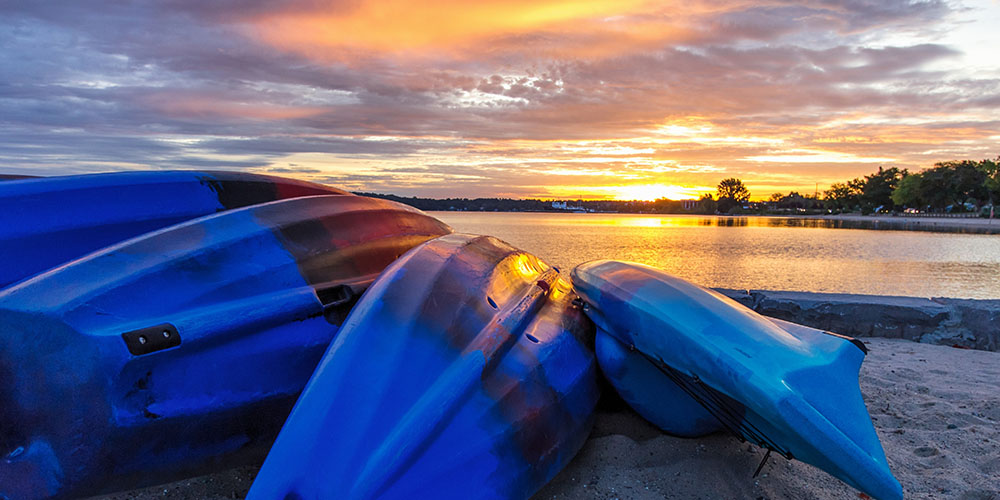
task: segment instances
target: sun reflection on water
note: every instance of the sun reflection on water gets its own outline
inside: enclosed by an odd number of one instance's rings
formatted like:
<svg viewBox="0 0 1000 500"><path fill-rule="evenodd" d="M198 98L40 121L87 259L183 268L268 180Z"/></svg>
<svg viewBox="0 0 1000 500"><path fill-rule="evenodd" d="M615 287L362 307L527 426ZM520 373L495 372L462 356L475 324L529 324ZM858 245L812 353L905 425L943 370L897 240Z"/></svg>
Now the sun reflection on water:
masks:
<svg viewBox="0 0 1000 500"><path fill-rule="evenodd" d="M918 296L1000 298L1000 237L996 235L957 234L904 231L841 230L842 222L794 218L594 214L434 212L457 231L493 235L567 272L581 262L598 259L626 260L651 265L704 286L743 289L761 289Z"/></svg>

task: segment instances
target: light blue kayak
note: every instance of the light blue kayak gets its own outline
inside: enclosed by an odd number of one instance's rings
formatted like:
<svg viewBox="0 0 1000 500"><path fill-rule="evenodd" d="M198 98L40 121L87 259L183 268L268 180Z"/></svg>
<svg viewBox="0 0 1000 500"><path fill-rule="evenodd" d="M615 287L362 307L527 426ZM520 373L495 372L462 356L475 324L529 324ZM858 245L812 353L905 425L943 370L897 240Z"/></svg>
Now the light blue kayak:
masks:
<svg viewBox="0 0 1000 500"><path fill-rule="evenodd" d="M602 370L626 401L642 415L665 430L686 437L727 429L744 439L778 453L818 467L873 497L889 500L902 499L901 487L890 471L858 386L858 373L866 352L863 345L854 339L764 317L722 295L647 266L613 261L597 261L579 265L573 272L573 286L588 304L588 314L598 326L596 348Z"/></svg>
<svg viewBox="0 0 1000 500"><path fill-rule="evenodd" d="M592 345L593 326L574 302L570 285L546 264L493 238L455 234L432 240L410 251L385 270L356 305L295 406L250 490L248 499L526 499L561 470L587 440L599 394Z"/></svg>

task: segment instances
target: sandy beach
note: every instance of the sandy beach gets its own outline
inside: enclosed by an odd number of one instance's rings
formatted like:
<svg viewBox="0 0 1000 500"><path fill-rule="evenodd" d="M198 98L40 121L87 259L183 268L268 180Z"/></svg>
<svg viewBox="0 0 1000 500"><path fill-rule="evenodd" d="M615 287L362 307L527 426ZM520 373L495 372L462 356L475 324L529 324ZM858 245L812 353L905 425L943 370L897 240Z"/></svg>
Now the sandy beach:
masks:
<svg viewBox="0 0 1000 500"><path fill-rule="evenodd" d="M900 481L907 499L1000 500L1000 353L916 343L904 340L865 338L870 352L861 370L860 383L868 407L893 472ZM764 452L729 435L719 434L697 439L682 439L665 435L612 398L606 398L589 441L567 468L537 494L533 500L554 499L796 499L847 499L868 498L823 472L805 464L773 456L755 480L752 476ZM103 500L194 499L243 498L257 470L252 466L163 485L98 498Z"/></svg>
<svg viewBox="0 0 1000 500"><path fill-rule="evenodd" d="M891 467L908 499L1000 500L1000 353L968 350L889 339L864 339L871 352L863 365L860 380L863 394ZM772 456L757 479L751 478L762 457L764 451L724 434L697 439L682 439L666 436L630 412L602 413L588 443L567 469L536 495L535 499L764 499L860 499L858 492L812 466Z"/></svg>

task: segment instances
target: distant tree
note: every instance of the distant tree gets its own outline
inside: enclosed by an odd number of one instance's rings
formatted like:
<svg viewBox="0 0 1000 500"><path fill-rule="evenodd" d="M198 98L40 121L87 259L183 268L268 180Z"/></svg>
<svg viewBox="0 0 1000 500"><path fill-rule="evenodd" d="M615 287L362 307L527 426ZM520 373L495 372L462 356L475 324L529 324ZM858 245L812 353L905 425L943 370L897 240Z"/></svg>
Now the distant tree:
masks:
<svg viewBox="0 0 1000 500"><path fill-rule="evenodd" d="M921 208L926 205L921 198L921 190L922 174L917 173L907 175L900 179L895 189L891 195L893 203L898 207Z"/></svg>
<svg viewBox="0 0 1000 500"><path fill-rule="evenodd" d="M785 196L780 193L772 193L767 201L776 203L780 201Z"/></svg>
<svg viewBox="0 0 1000 500"><path fill-rule="evenodd" d="M853 189L849 183L833 183L828 190L824 191L824 203L827 209L839 211L844 211L853 209L857 204L859 192Z"/></svg>
<svg viewBox="0 0 1000 500"><path fill-rule="evenodd" d="M680 201L671 200L666 198L659 198L652 202L652 211L656 213L683 213L683 203Z"/></svg>
<svg viewBox="0 0 1000 500"><path fill-rule="evenodd" d="M982 160L978 165L979 170L983 173L984 179L983 183L990 207L995 207L995 203L1000 201L1000 155L994 160ZM991 219L994 215L994 209L990 211Z"/></svg>
<svg viewBox="0 0 1000 500"><path fill-rule="evenodd" d="M750 193L740 179L736 178L729 178L722 180L717 187L718 198L729 198L739 202L744 202L749 199Z"/></svg>
<svg viewBox="0 0 1000 500"><path fill-rule="evenodd" d="M714 214L718 210L718 206L717 201L713 199L712 194L707 194L702 195L698 202L698 212L705 214Z"/></svg>
<svg viewBox="0 0 1000 500"><path fill-rule="evenodd" d="M901 178L907 174L906 170L901 170L895 167L884 169L880 166L878 172L865 176L863 185L859 199L862 213L866 214L871 213L879 209L886 210L893 210L895 206L891 198L892 193Z"/></svg>
<svg viewBox="0 0 1000 500"><path fill-rule="evenodd" d="M725 213L729 211L734 207L740 206L749 200L750 193L739 178L728 178L721 181L717 186L718 202L718 211Z"/></svg>
<svg viewBox="0 0 1000 500"><path fill-rule="evenodd" d="M860 198L863 192L866 181L866 178L855 178L847 182L850 192L854 198L855 203L852 208L856 208L860 206Z"/></svg>
<svg viewBox="0 0 1000 500"><path fill-rule="evenodd" d="M787 195L782 197L777 203L778 208L789 209L811 209L820 208L820 207L816 199L812 197L802 195L796 191L792 191Z"/></svg>
<svg viewBox="0 0 1000 500"><path fill-rule="evenodd" d="M917 190L919 199L931 210L943 211L945 207L952 203L949 192L949 182L947 168L939 166L933 168L927 169L920 173L921 177L921 181Z"/></svg>
<svg viewBox="0 0 1000 500"><path fill-rule="evenodd" d="M940 162L920 173L921 179L918 191L921 201L934 210L943 210L948 209L960 211L965 211L965 203L970 202L978 206L990 196L986 185L987 175L979 168L979 162L964 160L958 161Z"/></svg>
<svg viewBox="0 0 1000 500"><path fill-rule="evenodd" d="M988 196L985 184L986 178L985 173L979 169L979 162L968 160L940 163L950 170L949 181L949 188L951 196L959 210L964 210L965 203L971 203L977 207L985 202Z"/></svg>

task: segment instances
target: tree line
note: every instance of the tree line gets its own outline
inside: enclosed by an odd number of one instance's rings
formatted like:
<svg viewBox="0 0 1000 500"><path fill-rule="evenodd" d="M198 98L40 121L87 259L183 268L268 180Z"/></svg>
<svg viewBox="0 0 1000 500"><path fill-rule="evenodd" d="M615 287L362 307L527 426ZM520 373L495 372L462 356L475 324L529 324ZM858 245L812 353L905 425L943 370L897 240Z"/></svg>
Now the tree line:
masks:
<svg viewBox="0 0 1000 500"><path fill-rule="evenodd" d="M682 201L663 199L652 201L633 200L629 201L611 200L561 200L568 208L556 208L553 204L553 200L499 198L450 198L442 199L411 197L403 197L391 194L356 192L357 195L386 199L406 204L425 211L486 211L509 212L561 212L574 211L624 213L691 213L685 209Z"/></svg>
<svg viewBox="0 0 1000 500"><path fill-rule="evenodd" d="M798 211L860 212L864 214L909 211L928 213L981 213L985 215L1000 199L1000 157L978 161L968 160L939 162L932 167L916 173L894 167L888 168L879 167L877 172L845 182L833 184L819 196L803 195L794 191L787 194L773 193L761 210ZM723 197L724 185L719 184L719 197Z"/></svg>
<svg viewBox="0 0 1000 500"><path fill-rule="evenodd" d="M860 211L866 214L877 212L896 212L907 210L935 213L948 212L981 212L1000 200L1000 157L994 159L949 161L936 163L933 167L914 173L893 167L886 169L881 167L875 173L843 183L836 183L824 192L824 206L835 211Z"/></svg>
<svg viewBox="0 0 1000 500"><path fill-rule="evenodd" d="M594 212L641 213L700 213L704 214L727 213L765 213L777 211L814 212L860 212L865 214L911 210L923 212L984 212L1000 199L1000 157L978 161L968 160L940 162L920 172L912 173L905 169L879 167L877 172L845 182L833 184L819 196L804 195L794 191L787 194L775 193L765 202L749 202L750 192L739 178L724 178L717 186L715 196L706 193L695 203L664 199L652 201L582 200L565 201L567 208L556 208L552 202L535 199L486 198L456 198L438 199L396 196L391 194L357 193L362 195L383 198L407 204L422 210L458 211L563 212L570 210Z"/></svg>

